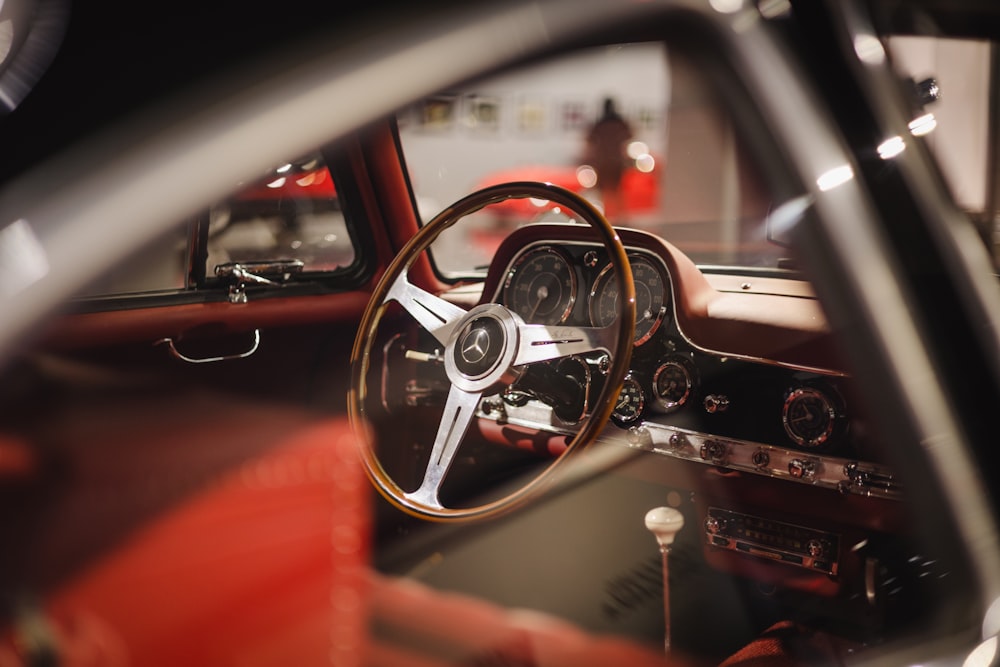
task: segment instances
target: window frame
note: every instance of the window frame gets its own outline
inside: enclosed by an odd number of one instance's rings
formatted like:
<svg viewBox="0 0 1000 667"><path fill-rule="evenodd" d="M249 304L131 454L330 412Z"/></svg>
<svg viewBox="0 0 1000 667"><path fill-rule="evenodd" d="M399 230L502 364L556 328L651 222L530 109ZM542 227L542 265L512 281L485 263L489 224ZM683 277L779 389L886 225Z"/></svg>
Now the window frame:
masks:
<svg viewBox="0 0 1000 667"><path fill-rule="evenodd" d="M326 295L354 290L369 281L375 270L374 245L370 229L361 222L367 214L362 206L357 177L345 152L331 147L325 147L319 151L334 182L345 224L354 252L351 264L328 271L303 271L294 279L279 285L262 285L246 286L249 299ZM86 313L221 302L229 300L230 283L211 274L208 265L209 209L207 205L181 224L186 228L187 248L185 255L184 284L180 288L117 293L85 295L72 299L73 312Z"/></svg>

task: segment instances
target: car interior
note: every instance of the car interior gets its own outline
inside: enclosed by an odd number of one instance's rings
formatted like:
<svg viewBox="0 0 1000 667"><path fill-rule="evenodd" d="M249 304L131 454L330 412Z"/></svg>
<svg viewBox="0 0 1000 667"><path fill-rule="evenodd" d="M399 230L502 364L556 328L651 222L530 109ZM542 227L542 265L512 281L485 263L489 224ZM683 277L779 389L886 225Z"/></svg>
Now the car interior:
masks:
<svg viewBox="0 0 1000 667"><path fill-rule="evenodd" d="M801 233L829 215L794 171L783 135L754 92L745 64L682 12L668 20L588 34L416 99L342 137L296 154L176 223L129 259L82 286L5 365L0 391L0 481L3 529L0 664L656 665L900 664L918 638L941 649L975 642L983 612L975 603L976 576L926 511L942 501L907 462L908 441L887 429L849 342L852 324L826 298L833 290ZM992 256L994 126L997 62L991 40L929 36L885 9L880 37L911 115L912 142L943 165L936 188L950 192ZM614 202L587 154L587 133L608 98L631 125ZM784 39L795 25L789 3L758 3L761 20ZM853 175L831 168L819 190L834 191ZM872 145L871 163L887 162L891 144ZM57 76L73 53L69 46L51 66Z"/></svg>

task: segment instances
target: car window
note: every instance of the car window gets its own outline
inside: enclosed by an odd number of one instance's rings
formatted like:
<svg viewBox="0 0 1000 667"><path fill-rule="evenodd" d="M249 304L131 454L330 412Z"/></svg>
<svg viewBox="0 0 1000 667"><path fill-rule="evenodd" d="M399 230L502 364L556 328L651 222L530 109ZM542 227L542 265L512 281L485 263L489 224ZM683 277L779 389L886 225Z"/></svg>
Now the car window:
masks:
<svg viewBox="0 0 1000 667"><path fill-rule="evenodd" d="M113 267L103 274L101 278L82 289L79 297L97 298L131 294L156 294L183 290L187 284L190 226L187 222L180 224L167 235L134 254L125 261Z"/></svg>
<svg viewBox="0 0 1000 667"><path fill-rule="evenodd" d="M448 204L477 189L506 181L529 180L552 182L584 195L599 207L613 224L655 232L670 240L701 264L731 264L777 268L788 255L786 247L768 241L767 218L773 199L756 179L727 117L697 74L697 68L659 43L632 43L579 51L556 60L425 99L398 115L401 139L421 215L426 221ZM486 209L474 226L446 232L435 247L434 259L443 274L469 273L489 262L496 241L517 226L559 215L541 203L522 199Z"/></svg>
<svg viewBox="0 0 1000 667"><path fill-rule="evenodd" d="M423 99L398 115L400 134L420 214L425 221L461 197L477 189L505 181L532 180L552 182L578 192L594 202L614 224L653 231L674 243L701 265L766 268L791 266L786 245L768 222L780 200L762 186L732 125L692 64L660 43L635 43L587 50ZM902 83L914 93L911 132L924 140L936 159L958 205L978 223L1000 266L1000 234L994 229L988 159L990 42L979 39L958 39L927 35L885 34L885 48ZM553 217L554 212L531 201L512 201L483 211L476 226L446 232L436 245L435 262L444 275L475 273L492 257L494 239L518 225ZM611 173L588 140L608 106L623 122ZM617 186L605 189L600 172Z"/></svg>
<svg viewBox="0 0 1000 667"><path fill-rule="evenodd" d="M329 271L352 264L355 251L347 231L333 179L321 157L317 154L281 165L257 181L241 189L230 198L210 208L208 262L210 274L219 265L228 262L260 261L278 259L297 259L302 261L306 271Z"/></svg>
<svg viewBox="0 0 1000 667"><path fill-rule="evenodd" d="M923 35L888 35L885 41L894 68L903 80L913 87L915 114L909 125L914 134L922 137L938 162L947 185L957 205L977 222L984 238L991 242L995 265L1000 263L1000 245L992 211L995 205L990 176L990 101L992 44L987 40Z"/></svg>
<svg viewBox="0 0 1000 667"><path fill-rule="evenodd" d="M348 231L338 194L330 171L319 152L281 164L252 182L243 184L230 196L211 205L195 219L179 223L172 233L86 289L83 295L92 296L168 292L209 286L226 264L280 262L296 264L301 273L332 272L352 265L356 257L355 245Z"/></svg>

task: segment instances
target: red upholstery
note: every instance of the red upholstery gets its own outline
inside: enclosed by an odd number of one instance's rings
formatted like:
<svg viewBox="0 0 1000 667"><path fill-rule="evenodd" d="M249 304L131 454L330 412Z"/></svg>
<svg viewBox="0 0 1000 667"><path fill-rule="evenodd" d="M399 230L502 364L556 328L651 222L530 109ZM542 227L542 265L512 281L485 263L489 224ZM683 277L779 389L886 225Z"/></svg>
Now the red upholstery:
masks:
<svg viewBox="0 0 1000 667"><path fill-rule="evenodd" d="M0 665L38 664L48 654L67 667L338 666L407 667L511 665L537 667L628 665L635 667L690 664L685 658L617 637L593 635L549 615L501 607L482 600L376 574L370 569L371 491L361 469L347 419L325 417L293 408L193 392L140 393L129 390L80 395L59 405L45 425L1 437L6 482L25 486L29 502L4 514L5 548L29 554L23 583L38 605L23 605L0 640ZM747 664L774 654L761 650Z"/></svg>
<svg viewBox="0 0 1000 667"><path fill-rule="evenodd" d="M53 406L48 422L4 438L12 452L44 452L32 465L11 465L7 480L28 485L24 521L3 520L10 541L31 557L23 578L38 607L22 606L0 644L0 666L30 664L49 654L68 667L193 667L323 665L405 667L411 665L663 665L662 653L621 639L594 637L564 622L540 614L506 609L483 601L377 575L369 568L371 491L361 469L348 421L280 406L202 392L136 391L129 388L93 391L89 388ZM30 529L15 537L11 525Z"/></svg>
<svg viewBox="0 0 1000 667"><path fill-rule="evenodd" d="M770 627L755 640L723 662L719 667L791 667L795 665L808 665L830 667L839 667L846 664L851 649L859 647L817 631L812 630L788 621L783 621Z"/></svg>
<svg viewBox="0 0 1000 667"><path fill-rule="evenodd" d="M218 666L231 665L361 665L367 628L368 490L344 419L302 424L274 447L222 474L166 513L147 522L114 549L108 551L54 592L45 603L46 624L64 665ZM25 656L15 637L1 656L18 665Z"/></svg>

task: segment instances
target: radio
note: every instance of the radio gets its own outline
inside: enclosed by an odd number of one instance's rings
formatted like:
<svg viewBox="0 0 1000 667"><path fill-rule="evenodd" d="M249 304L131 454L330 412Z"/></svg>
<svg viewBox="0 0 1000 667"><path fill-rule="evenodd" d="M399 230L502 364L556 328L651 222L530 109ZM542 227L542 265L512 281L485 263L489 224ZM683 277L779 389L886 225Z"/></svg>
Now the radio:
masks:
<svg viewBox="0 0 1000 667"><path fill-rule="evenodd" d="M836 534L710 506L704 524L706 541L711 546L832 575L837 575L840 539Z"/></svg>

